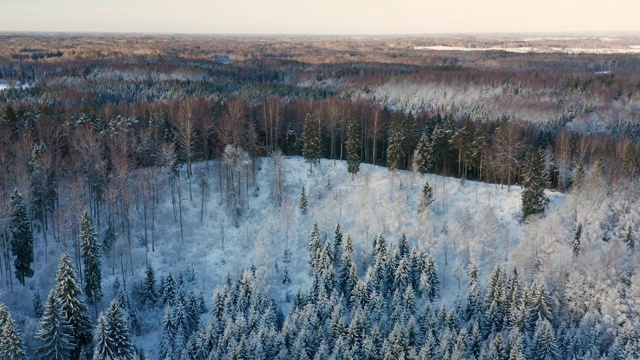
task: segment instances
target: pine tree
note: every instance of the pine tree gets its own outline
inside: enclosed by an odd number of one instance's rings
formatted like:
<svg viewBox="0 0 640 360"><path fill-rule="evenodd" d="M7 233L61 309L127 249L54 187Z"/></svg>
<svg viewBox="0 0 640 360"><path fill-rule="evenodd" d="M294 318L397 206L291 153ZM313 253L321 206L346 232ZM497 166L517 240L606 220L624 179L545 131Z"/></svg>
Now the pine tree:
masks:
<svg viewBox="0 0 640 360"><path fill-rule="evenodd" d="M544 159L544 155L542 151L538 149L531 149L527 154L523 167L522 182L523 186L522 197L522 211L524 219L533 214L542 213L548 200L544 192L547 181L547 173Z"/></svg>
<svg viewBox="0 0 640 360"><path fill-rule="evenodd" d="M305 159L310 165L310 172L312 172L312 165L319 163L320 151L320 130L318 121L314 114L310 112L305 117L303 128L303 145L302 154Z"/></svg>
<svg viewBox="0 0 640 360"><path fill-rule="evenodd" d="M433 190L428 182L425 182L425 184L422 189L419 199L418 204L419 212L426 211L432 205L435 200L434 197Z"/></svg>
<svg viewBox="0 0 640 360"><path fill-rule="evenodd" d="M62 308L62 314L65 320L72 327L72 338L75 345L72 356L77 359L83 347L90 344L92 340L91 325L85 304L80 301L79 297L83 294L76 281L76 272L72 267L69 255L65 252L61 258L56 276L56 281L55 294Z"/></svg>
<svg viewBox="0 0 640 360"><path fill-rule="evenodd" d="M431 142L425 131L421 136L413 155L412 164L412 169L420 174L424 174L431 170L433 166L433 150L431 146Z"/></svg>
<svg viewBox="0 0 640 360"><path fill-rule="evenodd" d="M145 280L144 283L143 295L143 299L146 305L153 305L157 302L158 294L156 289L156 285L155 274L153 269L150 263L147 267Z"/></svg>
<svg viewBox="0 0 640 360"><path fill-rule="evenodd" d="M33 246L33 234L31 228L31 224L29 219L27 206L22 196L17 189L14 189L10 198L10 203L12 211L11 224L11 234L12 232L11 248L12 254L16 257L14 263L16 271L15 275L21 284L25 286L25 277L33 277L34 271L31 267L31 263L34 261Z"/></svg>
<svg viewBox="0 0 640 360"><path fill-rule="evenodd" d="M299 200L299 207L301 214L306 215L308 211L308 202L304 187L303 185L301 192Z"/></svg>
<svg viewBox="0 0 640 360"><path fill-rule="evenodd" d="M361 161L360 153L361 143L358 128L357 118L355 116L351 116L348 120L347 127L347 140L346 144L347 158L348 171L352 176L353 181L355 174L359 173L360 159Z"/></svg>
<svg viewBox="0 0 640 360"><path fill-rule="evenodd" d="M97 239L97 234L93 231L91 219L90 215L88 211L84 211L82 215L80 236L82 240L81 248L84 266L85 292L90 304L96 305L102 298L101 275L100 246Z"/></svg>
<svg viewBox="0 0 640 360"><path fill-rule="evenodd" d="M44 343L36 349L40 359L47 360L60 360L67 359L70 353L75 347L72 325L67 321L62 305L54 290L52 290L47 299L43 316L40 322L40 330L35 334L36 339Z"/></svg>
<svg viewBox="0 0 640 360"><path fill-rule="evenodd" d="M127 324L126 323L123 311L119 306L117 300L112 300L105 316L107 330L113 342L110 347L115 358L127 359L132 357L134 353L134 348Z"/></svg>
<svg viewBox="0 0 640 360"><path fill-rule="evenodd" d="M578 256L580 251L581 240L582 232L582 224L578 224L578 225L576 229L572 243L573 252L574 256Z"/></svg>
<svg viewBox="0 0 640 360"><path fill-rule="evenodd" d="M26 353L23 341L21 335L18 330L15 322L4 304L0 304L0 359L13 360L22 360L26 359Z"/></svg>
<svg viewBox="0 0 640 360"><path fill-rule="evenodd" d="M43 305L41 296L39 291L36 291L36 292L32 301L34 313L34 316L39 319L43 316L44 312L44 307Z"/></svg>

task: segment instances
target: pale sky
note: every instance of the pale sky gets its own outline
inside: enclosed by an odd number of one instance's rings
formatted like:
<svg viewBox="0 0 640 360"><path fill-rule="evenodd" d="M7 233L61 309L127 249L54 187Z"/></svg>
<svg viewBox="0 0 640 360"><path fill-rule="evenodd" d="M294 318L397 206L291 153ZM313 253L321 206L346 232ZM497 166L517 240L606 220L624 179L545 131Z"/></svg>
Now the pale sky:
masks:
<svg viewBox="0 0 640 360"><path fill-rule="evenodd" d="M640 31L640 0L389 0L156 0L0 0L0 31L71 31L242 34L407 34L497 32L583 32Z"/></svg>

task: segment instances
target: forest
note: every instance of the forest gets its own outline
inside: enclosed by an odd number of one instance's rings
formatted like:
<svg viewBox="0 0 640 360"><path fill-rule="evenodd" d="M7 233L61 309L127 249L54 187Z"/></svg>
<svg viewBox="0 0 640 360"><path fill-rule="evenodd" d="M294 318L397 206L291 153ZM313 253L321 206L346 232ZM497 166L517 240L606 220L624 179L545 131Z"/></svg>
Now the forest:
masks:
<svg viewBox="0 0 640 360"><path fill-rule="evenodd" d="M640 275L634 241L640 226L637 185L640 168L640 61L635 54L615 50L613 46L632 48L638 39L626 37L604 42L595 37L535 40L540 51L515 52L507 49L531 46L531 40L464 37L277 37L66 34L0 34L0 359L412 359L634 359L640 352ZM586 49L578 53L552 51L558 47ZM462 51L458 47L486 47L486 51Z"/></svg>

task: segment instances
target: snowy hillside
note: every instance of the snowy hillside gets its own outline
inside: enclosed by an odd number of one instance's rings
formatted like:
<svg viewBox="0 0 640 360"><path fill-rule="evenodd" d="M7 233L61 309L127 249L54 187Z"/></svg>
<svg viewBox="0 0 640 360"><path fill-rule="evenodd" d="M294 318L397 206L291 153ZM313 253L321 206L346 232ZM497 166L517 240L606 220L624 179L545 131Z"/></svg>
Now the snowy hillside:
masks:
<svg viewBox="0 0 640 360"><path fill-rule="evenodd" d="M640 283L634 274L633 257L624 257L624 228L639 217L633 208L634 198L619 202L607 194L589 188L575 195L547 192L550 201L544 217L521 223L520 188L503 186L403 171L392 172L385 168L362 164L359 174L352 180L344 162L323 159L309 174L309 164L296 157L284 160L285 184L282 205L277 207L272 184L274 171L271 158L257 159L255 181L249 181L240 216L235 219L219 189L218 162L194 164L191 191L184 166L181 175L181 189L184 242L181 238L179 217L175 215L168 183L164 180L155 212L156 222L153 230L155 251L146 252L141 242L145 235L142 207L133 206L132 246L130 255L123 233L117 238L115 255L103 258L103 287L105 296L98 309L103 311L114 296L114 284L124 282L130 289L144 279L147 260L162 281L171 273L175 277L185 276L193 291L202 295L208 308L212 309L212 294L223 287L228 275L234 282L243 277L243 270L254 269L255 287L274 300L286 316L291 310L298 292L306 293L312 285L309 262L310 233L316 221L323 241L332 239L337 223L353 241L358 277L363 279L373 260L374 242L378 235L383 234L391 250L395 249L402 234L406 234L410 248L416 248L434 260L440 282L439 302L455 308L468 296L469 270L477 266L481 284L488 283L490 274L497 264L508 271L517 268L525 285L533 281L547 284L550 303L559 310L570 296L568 281L579 281L588 289L580 292L588 309L588 293L599 297L599 316L610 339L616 336L620 323L633 314L623 298L612 301L605 292L615 292L618 285L606 282L625 272L633 284ZM54 286L53 274L64 246L58 242L49 248L48 260L35 263L35 277L27 280L27 286L1 287L0 296L19 323L29 348L37 345L31 336L38 329L30 301L35 291L45 294ZM161 307L139 310L141 325L136 343L155 359L162 336ZM418 198L425 181L434 189L435 201L427 211L418 211ZM572 252L572 240L577 221L584 229L579 258ZM303 186L308 197L308 212L303 214L298 203ZM43 259L43 241L36 240L36 258ZM608 264L603 272L590 264ZM204 315L201 320L205 325L210 315ZM594 173L586 178L594 181ZM101 239L105 223L99 231Z"/></svg>
<svg viewBox="0 0 640 360"><path fill-rule="evenodd" d="M323 236L331 237L338 223L345 234L350 234L361 259L370 253L374 237L382 232L392 245L405 233L411 245L436 256L439 268L458 266L465 269L469 263L487 264L489 272L496 262L508 261L521 239L520 216L520 188L513 186L509 192L506 187L429 175L421 176L408 172L391 173L386 168L363 165L361 172L352 182L344 162L325 160L309 174L309 165L300 158L287 158L286 163L286 198L280 210L270 196L269 185L270 164L268 159L259 160L257 183L250 188L249 206L236 227L216 188L216 162L210 165L211 188L205 201L204 220L200 221L201 198L199 189L193 185L193 201L188 199L188 185L183 182L185 241L181 243L179 225L173 214L170 198L165 197L157 215L160 220L156 232L156 252L148 255L158 273L179 272L180 266L191 267L199 273L208 293L221 283L227 273L236 276L244 269L254 266L265 270L265 286L272 287L282 275L284 250L288 247L292 260L289 270L293 280L286 289L276 285L272 293L282 303L286 292L293 293L300 287L308 287L308 242L313 223L317 222ZM418 214L417 199L426 180L435 190L435 204L429 213ZM309 213L303 216L298 207L300 192L304 185L309 201ZM563 200L564 195L552 193L552 207ZM144 263L143 248L133 257ZM196 164L194 174L201 168L206 169L206 164ZM138 229L133 238L143 237Z"/></svg>

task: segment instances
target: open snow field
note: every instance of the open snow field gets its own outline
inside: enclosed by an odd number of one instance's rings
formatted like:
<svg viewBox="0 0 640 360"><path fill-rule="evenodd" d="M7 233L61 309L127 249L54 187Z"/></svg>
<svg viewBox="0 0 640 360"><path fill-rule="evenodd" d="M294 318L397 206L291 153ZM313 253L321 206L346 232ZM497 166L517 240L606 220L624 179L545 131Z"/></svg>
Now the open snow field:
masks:
<svg viewBox="0 0 640 360"><path fill-rule="evenodd" d="M270 195L270 159L259 159L256 185L250 185L248 207L236 228L225 204L221 200L217 185L217 163L210 163L209 193L205 200L203 222L200 221L201 191L193 182L193 201L189 200L188 184L183 174L183 193L184 244L180 239L179 222L174 218L170 196L163 196L157 216L156 252L148 254L157 274L176 273L190 267L196 272L205 294L210 294L214 288L222 284L227 273L235 278L245 269L255 266L261 272L264 283L278 302L286 305L299 288L306 290L309 284L307 243L313 223L317 222L323 235L331 239L338 222L345 235L350 235L355 245L360 277L364 274L374 237L383 233L390 244L396 244L402 233L406 233L411 244L436 257L438 267L450 273L455 267L463 278L469 264L487 265L487 274L495 263L509 262L521 239L520 220L520 187L511 188L431 175L420 176L404 171L393 173L385 168L362 164L360 172L352 182L345 162L324 160L309 174L309 165L300 158L289 158L285 161L286 191L284 204L279 209ZM417 198L426 180L435 190L435 202L430 212L418 214ZM300 192L304 185L309 201L309 213L303 216L298 206ZM453 296L458 292L458 286L453 286L454 279L444 278L444 293ZM143 263L136 267L143 270L144 249L138 247L133 260ZM287 265L292 282L287 286L282 285L283 269ZM552 206L564 199L563 195L553 193L551 197ZM288 248L291 259L289 264L284 263L284 251ZM194 175L202 167L207 174L206 164L195 164ZM139 229L133 238L141 238L143 234Z"/></svg>

